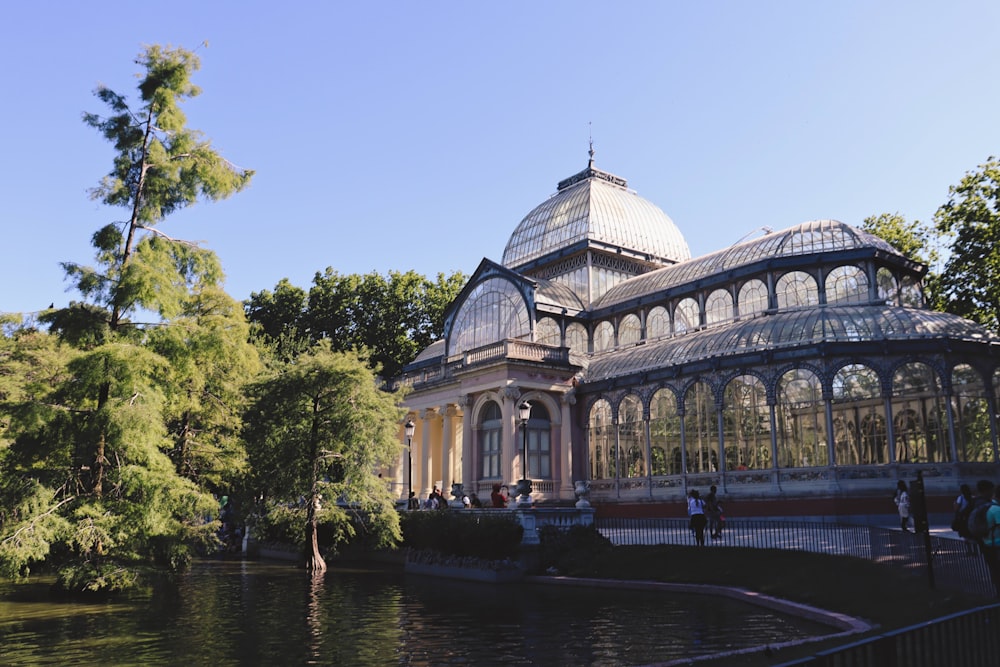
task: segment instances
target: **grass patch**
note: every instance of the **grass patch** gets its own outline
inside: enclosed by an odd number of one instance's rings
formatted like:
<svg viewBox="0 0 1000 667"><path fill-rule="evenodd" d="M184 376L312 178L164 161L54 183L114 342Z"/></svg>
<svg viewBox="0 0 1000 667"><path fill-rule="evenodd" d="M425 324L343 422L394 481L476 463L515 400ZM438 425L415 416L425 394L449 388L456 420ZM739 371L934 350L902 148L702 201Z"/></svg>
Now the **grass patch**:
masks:
<svg viewBox="0 0 1000 667"><path fill-rule="evenodd" d="M655 546L620 546L598 552L566 575L614 579L725 585L749 590L864 619L878 626L869 636L989 603L982 599L930 588L927 579L888 565L857 558L796 551L659 545ZM715 661L700 663L706 665L768 665L805 656L859 639L863 634L849 640L840 639L781 650L781 655L730 657L723 662Z"/></svg>

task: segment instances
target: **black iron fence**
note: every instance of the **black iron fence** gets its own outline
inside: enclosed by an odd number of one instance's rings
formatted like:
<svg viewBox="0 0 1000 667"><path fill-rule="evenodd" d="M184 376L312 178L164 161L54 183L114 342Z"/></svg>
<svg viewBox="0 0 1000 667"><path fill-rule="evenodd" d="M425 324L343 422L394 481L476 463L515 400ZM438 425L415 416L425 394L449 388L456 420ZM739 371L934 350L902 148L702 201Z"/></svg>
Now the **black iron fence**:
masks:
<svg viewBox="0 0 1000 667"><path fill-rule="evenodd" d="M778 667L789 667L807 665L818 667L935 667L948 666L977 667L995 667L1000 659L1000 604L994 604L932 620L924 623L896 630L821 652L809 657L784 663Z"/></svg>
<svg viewBox="0 0 1000 667"><path fill-rule="evenodd" d="M706 530L706 547L739 547L798 550L856 557L893 565L911 571L914 575L923 577L934 587L992 599L997 596L986 563L974 545L955 539L922 534L908 533L877 526L841 524L837 523L756 519L733 519L725 521L720 537L712 539ZM696 544L695 537L688 525L688 519L604 517L595 519L596 528L616 545Z"/></svg>

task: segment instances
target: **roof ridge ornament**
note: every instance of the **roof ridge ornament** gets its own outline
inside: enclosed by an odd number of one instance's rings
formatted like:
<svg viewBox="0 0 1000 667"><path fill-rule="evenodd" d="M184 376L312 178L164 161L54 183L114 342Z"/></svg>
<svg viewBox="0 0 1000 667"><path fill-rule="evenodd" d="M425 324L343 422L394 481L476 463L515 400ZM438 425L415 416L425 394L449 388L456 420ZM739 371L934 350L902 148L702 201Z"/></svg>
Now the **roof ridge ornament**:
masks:
<svg viewBox="0 0 1000 667"><path fill-rule="evenodd" d="M557 191L562 191L584 180L592 178L604 181L623 188L627 188L627 180L622 178L598 169L594 168L594 157L596 153L591 132L589 139L589 149L588 151L589 159L587 168L559 182L557 186Z"/></svg>

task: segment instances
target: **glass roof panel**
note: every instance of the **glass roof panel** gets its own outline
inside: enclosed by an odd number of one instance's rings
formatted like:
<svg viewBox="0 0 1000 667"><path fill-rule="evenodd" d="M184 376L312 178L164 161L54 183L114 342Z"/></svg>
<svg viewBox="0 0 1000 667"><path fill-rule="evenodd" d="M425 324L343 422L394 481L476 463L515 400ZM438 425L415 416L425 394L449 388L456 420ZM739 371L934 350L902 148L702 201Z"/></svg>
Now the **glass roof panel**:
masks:
<svg viewBox="0 0 1000 667"><path fill-rule="evenodd" d="M805 255L822 252L870 247L901 256L892 246L882 239L837 221L824 220L804 223L778 232L772 232L762 237L740 243L725 249L632 278L612 288L593 307L604 308L644 295L656 293L692 282L698 279L771 258Z"/></svg>
<svg viewBox="0 0 1000 667"><path fill-rule="evenodd" d="M1000 337L973 322L948 314L925 310L876 305L816 308L777 313L736 322L716 328L680 335L592 358L586 376L586 381L598 381L629 374L666 368L671 365L756 351L813 346L824 341L853 341L945 338L1000 343Z"/></svg>
<svg viewBox="0 0 1000 667"><path fill-rule="evenodd" d="M502 265L515 268L576 243L587 240L596 241L649 255L653 260L682 261L691 257L685 240L672 220L658 207L622 186L602 179L588 177L564 188L528 213L511 235L503 255Z"/></svg>

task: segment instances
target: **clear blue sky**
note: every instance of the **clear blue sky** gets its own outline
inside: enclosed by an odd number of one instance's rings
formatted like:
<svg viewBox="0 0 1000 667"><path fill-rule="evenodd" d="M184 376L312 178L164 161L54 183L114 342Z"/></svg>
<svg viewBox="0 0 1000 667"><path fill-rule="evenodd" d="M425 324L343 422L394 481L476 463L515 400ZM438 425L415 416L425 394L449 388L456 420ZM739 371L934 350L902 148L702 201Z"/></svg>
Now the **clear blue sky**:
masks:
<svg viewBox="0 0 1000 667"><path fill-rule="evenodd" d="M204 93L184 107L191 127L201 130L229 160L258 172L249 189L222 203L201 203L166 220L160 228L170 236L200 241L221 256L230 295L241 300L286 278L307 289L315 273L330 266L342 274L414 270L427 275L473 270L484 256L499 261L508 237L525 214L555 191L557 181L585 167L591 130L598 167L629 179L629 186L671 215L696 256L727 246L763 226L779 229L812 219L833 218L858 226L866 216L891 211L926 222L948 197L948 187L1000 150L998 1L609 1L405 2L188 1L103 3L38 1L5 3L0 24L2 162L0 180L3 239L0 252L0 311L32 311L71 300L59 262L91 263L90 235L101 226L127 214L90 200L87 193L111 167L112 148L80 119L83 111L105 111L92 93L98 82L132 96L139 68L133 61L145 43L198 47L203 67L194 80Z"/></svg>

